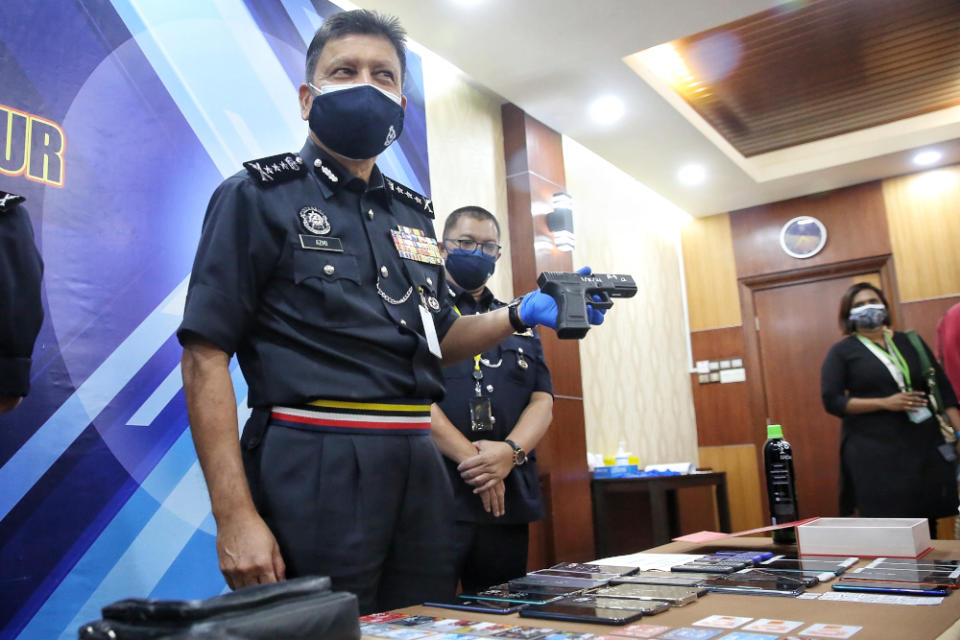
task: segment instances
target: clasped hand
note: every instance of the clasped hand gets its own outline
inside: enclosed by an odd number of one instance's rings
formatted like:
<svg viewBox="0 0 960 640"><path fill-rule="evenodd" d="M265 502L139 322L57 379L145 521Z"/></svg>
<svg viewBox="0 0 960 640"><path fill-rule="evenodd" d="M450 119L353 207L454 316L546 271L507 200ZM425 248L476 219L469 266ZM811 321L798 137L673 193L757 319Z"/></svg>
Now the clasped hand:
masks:
<svg viewBox="0 0 960 640"><path fill-rule="evenodd" d="M462 462L458 467L462 479L474 489L473 493L480 496L485 510L497 517L502 516L505 511L505 489L503 480L513 468L513 450L506 442L481 440L473 443L478 453Z"/></svg>
<svg viewBox="0 0 960 640"><path fill-rule="evenodd" d="M885 400L888 410L893 411L909 411L925 407L927 404L926 394L918 391L907 391L888 396Z"/></svg>

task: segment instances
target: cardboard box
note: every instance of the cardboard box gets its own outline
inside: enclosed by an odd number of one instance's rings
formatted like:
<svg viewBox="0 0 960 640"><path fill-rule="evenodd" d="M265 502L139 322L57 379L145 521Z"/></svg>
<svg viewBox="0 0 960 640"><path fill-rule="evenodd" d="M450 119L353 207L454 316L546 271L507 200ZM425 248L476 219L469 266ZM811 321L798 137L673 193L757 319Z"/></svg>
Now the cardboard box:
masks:
<svg viewBox="0 0 960 640"><path fill-rule="evenodd" d="M594 478L600 478L636 477L639 477L639 470L638 465L616 465L612 466L595 467L594 471Z"/></svg>
<svg viewBox="0 0 960 640"><path fill-rule="evenodd" d="M820 518L797 527L798 542L800 553L806 555L826 555L883 557L919 557L932 547L926 518Z"/></svg>

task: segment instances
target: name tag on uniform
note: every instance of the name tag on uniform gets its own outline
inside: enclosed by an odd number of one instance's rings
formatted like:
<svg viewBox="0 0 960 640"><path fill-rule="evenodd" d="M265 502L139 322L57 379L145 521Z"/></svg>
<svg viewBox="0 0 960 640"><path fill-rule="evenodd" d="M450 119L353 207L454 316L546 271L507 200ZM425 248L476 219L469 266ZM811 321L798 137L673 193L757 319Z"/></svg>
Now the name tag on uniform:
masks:
<svg viewBox="0 0 960 640"><path fill-rule="evenodd" d="M343 252L342 242L339 238L322 236L299 234L301 245L303 249L339 252Z"/></svg>

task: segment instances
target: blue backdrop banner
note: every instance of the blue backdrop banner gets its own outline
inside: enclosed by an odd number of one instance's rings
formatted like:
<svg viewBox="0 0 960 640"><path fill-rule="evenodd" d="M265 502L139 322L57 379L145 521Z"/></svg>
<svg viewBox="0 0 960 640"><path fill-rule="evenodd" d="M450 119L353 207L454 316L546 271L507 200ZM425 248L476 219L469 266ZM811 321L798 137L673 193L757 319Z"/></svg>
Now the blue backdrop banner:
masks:
<svg viewBox="0 0 960 640"><path fill-rule="evenodd" d="M74 0L67 2L10 0L0 3L0 190L24 195L46 266L44 289L45 320L35 349L30 394L19 409L0 417L0 639L74 638L80 624L100 617L101 606L124 597L204 598L227 589L217 567L214 526L206 490L189 434L179 363L181 351L174 334L181 318L186 287L207 201L219 181L241 169L242 161L300 149L307 131L298 109L297 88L303 80L305 51L314 32L338 7L324 0ZM407 108L403 135L379 160L384 173L429 196L426 133L420 59L408 51ZM247 417L245 384L234 362L231 367L242 421Z"/></svg>

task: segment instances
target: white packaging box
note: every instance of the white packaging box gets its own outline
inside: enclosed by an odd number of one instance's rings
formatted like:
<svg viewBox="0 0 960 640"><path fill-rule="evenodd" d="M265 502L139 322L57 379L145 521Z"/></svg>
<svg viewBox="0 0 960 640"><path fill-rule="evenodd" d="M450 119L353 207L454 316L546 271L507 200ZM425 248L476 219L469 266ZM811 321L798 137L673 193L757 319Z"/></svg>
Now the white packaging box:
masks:
<svg viewBox="0 0 960 640"><path fill-rule="evenodd" d="M804 555L815 555L917 557L931 547L928 523L925 518L821 518L797 527L799 552Z"/></svg>

